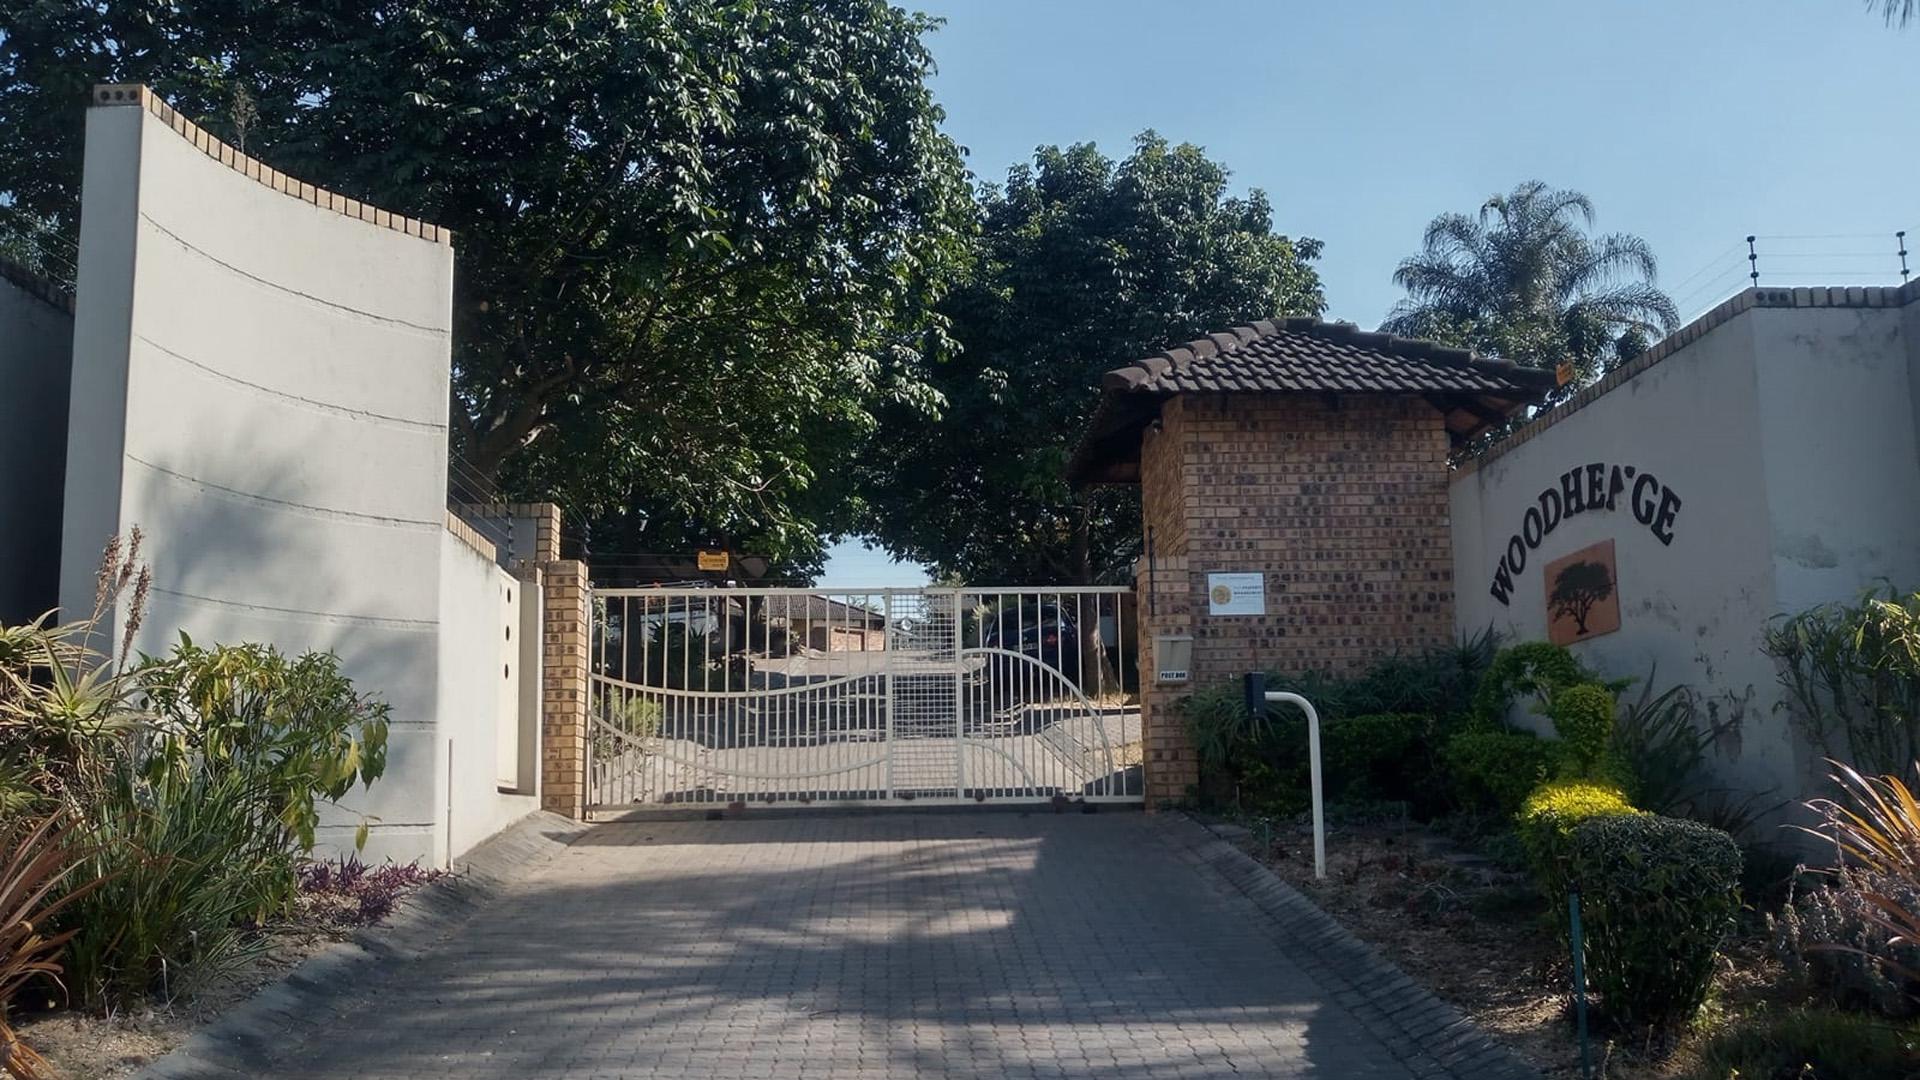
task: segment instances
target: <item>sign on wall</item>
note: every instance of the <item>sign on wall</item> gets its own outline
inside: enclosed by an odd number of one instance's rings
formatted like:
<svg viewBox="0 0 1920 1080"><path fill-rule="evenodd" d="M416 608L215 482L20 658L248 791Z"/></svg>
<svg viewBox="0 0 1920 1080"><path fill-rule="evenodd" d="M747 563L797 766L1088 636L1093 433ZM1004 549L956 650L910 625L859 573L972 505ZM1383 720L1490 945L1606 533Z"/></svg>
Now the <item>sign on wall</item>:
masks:
<svg viewBox="0 0 1920 1080"><path fill-rule="evenodd" d="M1633 515L1663 546L1671 545L1682 499L1651 472L1632 466L1592 463L1569 470L1558 477L1558 484L1544 489L1522 515L1518 530L1501 550L1489 591L1503 606L1509 606L1515 579L1525 571L1530 555L1561 522L1583 513L1615 511L1623 502Z"/></svg>
<svg viewBox="0 0 1920 1080"><path fill-rule="evenodd" d="M697 565L699 570L705 572L723 572L729 569L730 563L730 554L725 551L719 551L699 550L697 554Z"/></svg>
<svg viewBox="0 0 1920 1080"><path fill-rule="evenodd" d="M1616 631L1621 627L1619 591L1613 540L1609 539L1581 549L1547 564L1543 573L1549 640L1554 644L1563 646Z"/></svg>
<svg viewBox="0 0 1920 1080"><path fill-rule="evenodd" d="M1210 616L1257 616L1265 614L1264 574L1257 572L1236 572L1232 573L1208 573L1207 580Z"/></svg>

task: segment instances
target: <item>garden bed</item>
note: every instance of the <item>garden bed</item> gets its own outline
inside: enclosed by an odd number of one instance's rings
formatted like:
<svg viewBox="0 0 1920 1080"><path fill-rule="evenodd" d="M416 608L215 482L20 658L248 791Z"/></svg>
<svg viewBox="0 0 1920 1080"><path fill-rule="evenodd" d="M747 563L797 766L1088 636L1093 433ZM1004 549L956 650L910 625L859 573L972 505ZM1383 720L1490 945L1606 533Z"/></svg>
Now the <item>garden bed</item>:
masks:
<svg viewBox="0 0 1920 1080"><path fill-rule="evenodd" d="M61 1080L105 1080L128 1076L181 1044L198 1028L267 985L281 979L302 962L387 916L402 898L440 874L407 866L364 867L351 863L315 863L303 871L301 891L292 914L260 930L245 959L222 975L203 979L171 1000L136 1011L120 1011L105 1015L66 1009L35 1014L23 1011L30 1001L15 1005L21 1038L54 1065Z"/></svg>
<svg viewBox="0 0 1920 1080"><path fill-rule="evenodd" d="M1314 880L1310 831L1296 824L1280 827L1269 843L1261 831L1228 830L1241 846L1408 973L1549 1077L1580 1077L1578 1044L1570 1010L1568 957L1547 924L1545 902L1526 875L1459 845L1440 829L1406 821L1341 825L1329 834L1327 879ZM1704 1020L1672 1046L1622 1045L1596 1031L1591 1043L1596 1075L1621 1080L1673 1080L1694 1075L1702 1042L1751 1013L1785 1006L1794 1000L1757 924L1727 947Z"/></svg>

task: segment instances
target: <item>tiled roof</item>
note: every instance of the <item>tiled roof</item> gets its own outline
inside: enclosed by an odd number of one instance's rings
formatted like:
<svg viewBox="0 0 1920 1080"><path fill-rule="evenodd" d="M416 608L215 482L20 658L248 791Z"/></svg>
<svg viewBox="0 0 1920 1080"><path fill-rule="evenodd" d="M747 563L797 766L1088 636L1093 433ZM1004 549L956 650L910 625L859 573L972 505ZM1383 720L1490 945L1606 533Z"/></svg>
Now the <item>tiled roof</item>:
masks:
<svg viewBox="0 0 1920 1080"><path fill-rule="evenodd" d="M1477 357L1467 350L1305 317L1256 322L1176 346L1104 374L1102 398L1088 430L1067 468L1073 482L1132 482L1137 476L1140 431L1158 414L1160 400L1179 394L1385 394L1423 397L1443 412L1447 429L1455 441L1468 441L1527 405L1538 403L1560 382L1559 372Z"/></svg>
<svg viewBox="0 0 1920 1080"><path fill-rule="evenodd" d="M1553 384L1553 373L1506 362L1477 359L1470 351L1387 334L1367 332L1347 323L1326 323L1310 318L1291 318L1278 322L1264 321L1196 340L1105 374L1104 389L1126 393L1234 392L1445 393L1511 395L1530 399Z"/></svg>

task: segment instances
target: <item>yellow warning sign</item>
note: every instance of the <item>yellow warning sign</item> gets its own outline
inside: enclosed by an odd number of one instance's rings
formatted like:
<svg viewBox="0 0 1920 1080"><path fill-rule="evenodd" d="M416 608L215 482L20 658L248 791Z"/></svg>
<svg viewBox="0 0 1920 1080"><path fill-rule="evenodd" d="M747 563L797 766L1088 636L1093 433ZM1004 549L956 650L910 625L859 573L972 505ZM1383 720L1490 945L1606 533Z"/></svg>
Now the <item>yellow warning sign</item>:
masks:
<svg viewBox="0 0 1920 1080"><path fill-rule="evenodd" d="M702 550L697 553L697 561L698 569L703 572L724 572L729 568L730 562L729 554L724 551L708 551Z"/></svg>

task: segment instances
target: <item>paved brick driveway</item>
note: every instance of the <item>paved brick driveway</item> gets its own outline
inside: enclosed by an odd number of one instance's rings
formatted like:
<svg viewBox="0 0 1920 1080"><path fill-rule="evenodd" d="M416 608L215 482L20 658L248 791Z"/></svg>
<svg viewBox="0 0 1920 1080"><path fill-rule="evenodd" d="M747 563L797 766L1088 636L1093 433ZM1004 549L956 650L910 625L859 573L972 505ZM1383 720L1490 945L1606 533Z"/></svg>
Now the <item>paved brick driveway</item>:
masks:
<svg viewBox="0 0 1920 1080"><path fill-rule="evenodd" d="M594 829L426 958L398 966L272 1072L288 1078L563 1078L1220 1077L1409 1077L1387 1049L1292 960L1278 930L1252 915L1247 899L1180 855L1168 826L1142 814L909 814L610 824Z"/></svg>

